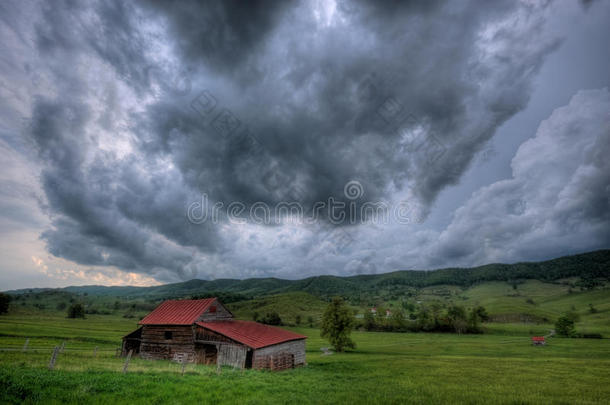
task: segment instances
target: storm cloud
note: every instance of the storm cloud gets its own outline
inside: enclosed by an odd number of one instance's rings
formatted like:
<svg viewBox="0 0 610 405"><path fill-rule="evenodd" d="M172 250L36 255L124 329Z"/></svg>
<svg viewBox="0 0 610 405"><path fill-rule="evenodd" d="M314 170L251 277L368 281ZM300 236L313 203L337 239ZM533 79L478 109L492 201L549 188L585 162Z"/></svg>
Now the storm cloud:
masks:
<svg viewBox="0 0 610 405"><path fill-rule="evenodd" d="M499 128L528 105L536 77L548 56L561 45L562 36L547 28L552 6L546 2L368 2L364 1L240 2L108 1L85 3L59 2L47 3L5 3L7 39L4 48L21 66L3 68L5 74L30 83L6 106L7 115L27 115L30 121L19 142L7 135L13 148L33 160L41 188L40 206L50 223L40 235L49 253L85 266L109 266L166 281L198 277L297 276L325 273L347 274L383 271L406 265L432 266L456 263L469 264L512 257L498 252L507 244L516 257L546 257L559 251L553 242L569 243L559 235L586 233L581 249L608 247L608 234L600 224L607 222L608 180L601 153L608 143L601 133L607 128L602 106L607 106L607 90L578 93L570 104L552 115L532 140L523 144L513 161L513 179L488 185L465 203L445 230L402 230L397 241L396 222L384 225L334 223L323 216L314 224L287 224L285 214L268 224L257 224L245 215L258 204L300 203L308 211L320 200L355 204L358 214L367 203L407 204L411 222L425 222L441 192L457 183ZM194 222L187 214L194 203L208 216L215 203L223 207L217 221ZM244 207L240 223L232 222L225 211L233 201ZM423 242L422 257L400 264L407 251ZM361 192L353 199L344 192L349 181L361 185ZM534 253L526 251L541 234L548 242ZM547 230L538 235L533 228L538 224ZM531 156L550 156L533 164ZM548 169L565 160L560 171ZM546 193L561 196L554 201Z"/></svg>

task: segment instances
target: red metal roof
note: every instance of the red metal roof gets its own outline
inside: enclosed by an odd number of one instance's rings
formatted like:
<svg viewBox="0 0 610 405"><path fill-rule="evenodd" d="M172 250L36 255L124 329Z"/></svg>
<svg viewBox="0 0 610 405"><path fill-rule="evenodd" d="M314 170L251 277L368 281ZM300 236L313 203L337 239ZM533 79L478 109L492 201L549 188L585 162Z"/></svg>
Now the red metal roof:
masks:
<svg viewBox="0 0 610 405"><path fill-rule="evenodd" d="M532 337L532 340L535 341L544 341L545 339L545 337L543 336L536 336Z"/></svg>
<svg viewBox="0 0 610 405"><path fill-rule="evenodd" d="M304 339L308 337L283 329L266 325L251 321L233 320L221 321L199 322L195 324L223 335L233 340L255 349L293 340Z"/></svg>
<svg viewBox="0 0 610 405"><path fill-rule="evenodd" d="M162 303L138 323L141 325L151 324L156 325L192 325L201 315L217 298L206 298L208 299L190 300L167 300Z"/></svg>

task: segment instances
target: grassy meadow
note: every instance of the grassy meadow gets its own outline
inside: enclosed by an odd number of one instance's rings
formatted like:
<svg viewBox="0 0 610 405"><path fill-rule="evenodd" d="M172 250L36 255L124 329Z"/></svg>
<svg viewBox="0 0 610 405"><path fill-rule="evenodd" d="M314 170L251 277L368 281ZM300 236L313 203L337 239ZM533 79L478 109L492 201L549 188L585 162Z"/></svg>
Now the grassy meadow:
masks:
<svg viewBox="0 0 610 405"><path fill-rule="evenodd" d="M127 374L122 374L123 360L114 356L121 337L135 328L137 321L114 315L88 315L86 319L67 319L61 312L18 309L0 317L0 403L195 403L333 403L549 403L584 404L607 403L610 395L610 340L551 338L547 347L532 347L528 334L533 325L511 324L492 324L497 333L478 335L407 333L357 332L352 334L357 346L356 351L323 355L320 349L328 345L314 328L291 328L307 335L307 367L281 372L224 369L218 374L214 366L187 365L185 375L181 375L181 365L167 361L149 361L133 358ZM59 354L54 371L47 370L52 347L66 341L64 353ZM21 351L26 338L30 338L28 351ZM542 332L548 327L543 324L535 327Z"/></svg>

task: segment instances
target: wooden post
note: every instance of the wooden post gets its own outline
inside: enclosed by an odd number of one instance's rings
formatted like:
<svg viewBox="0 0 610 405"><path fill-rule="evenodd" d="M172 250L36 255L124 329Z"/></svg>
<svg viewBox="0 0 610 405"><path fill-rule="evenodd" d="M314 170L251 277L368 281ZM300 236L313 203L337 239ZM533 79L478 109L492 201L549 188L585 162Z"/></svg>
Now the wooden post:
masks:
<svg viewBox="0 0 610 405"><path fill-rule="evenodd" d="M182 360L182 364L181 375L183 376L185 372L186 362L186 357L183 357Z"/></svg>
<svg viewBox="0 0 610 405"><path fill-rule="evenodd" d="M48 365L49 370L53 370L59 350L60 349L59 346L55 346L50 360L49 367Z"/></svg>
<svg viewBox="0 0 610 405"><path fill-rule="evenodd" d="M123 371L123 373L127 373L128 367L132 354L133 350L130 350L127 355L126 360L124 364Z"/></svg>
<svg viewBox="0 0 610 405"><path fill-rule="evenodd" d="M60 350L60 353L64 353L63 352L65 348L65 341L62 341L62 343L59 350Z"/></svg>
<svg viewBox="0 0 610 405"><path fill-rule="evenodd" d="M95 346L93 355L95 359L97 356L97 354L98 346Z"/></svg>
<svg viewBox="0 0 610 405"><path fill-rule="evenodd" d="M29 341L31 339L27 338L23 347L23 352L26 352L28 347Z"/></svg>

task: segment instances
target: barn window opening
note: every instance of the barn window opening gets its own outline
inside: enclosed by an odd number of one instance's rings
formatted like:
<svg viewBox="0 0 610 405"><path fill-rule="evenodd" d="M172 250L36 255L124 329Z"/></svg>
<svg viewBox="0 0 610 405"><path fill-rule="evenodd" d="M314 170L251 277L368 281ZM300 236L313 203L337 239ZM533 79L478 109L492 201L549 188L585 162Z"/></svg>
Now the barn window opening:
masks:
<svg viewBox="0 0 610 405"><path fill-rule="evenodd" d="M165 331L164 334L165 339L167 340L171 340L172 338L172 331Z"/></svg>

